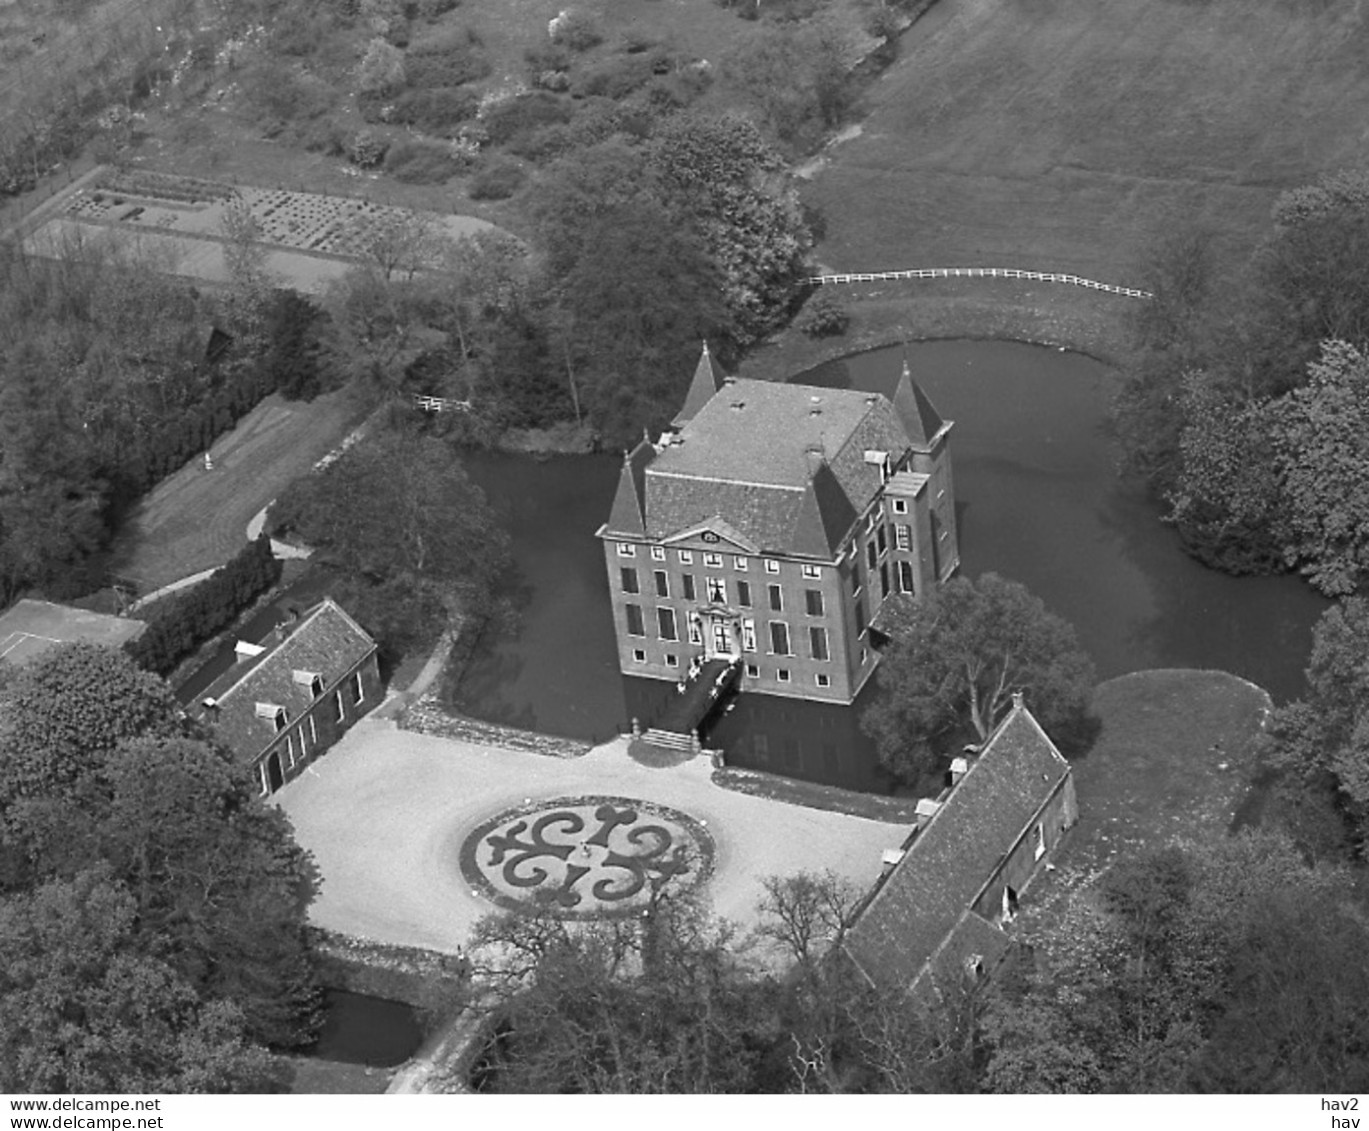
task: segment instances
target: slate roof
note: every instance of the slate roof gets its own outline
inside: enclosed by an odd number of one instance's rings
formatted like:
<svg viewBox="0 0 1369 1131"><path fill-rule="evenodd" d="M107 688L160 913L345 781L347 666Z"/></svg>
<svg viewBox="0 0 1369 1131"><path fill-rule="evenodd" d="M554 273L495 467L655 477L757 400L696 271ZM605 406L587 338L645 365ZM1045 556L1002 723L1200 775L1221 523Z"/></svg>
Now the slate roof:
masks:
<svg viewBox="0 0 1369 1131"><path fill-rule="evenodd" d="M294 679L294 671L318 674L327 690L377 647L373 639L336 603L327 598L307 612L285 638L258 656L242 661L212 685L201 699L214 699L218 710L201 714L213 721L216 732L244 759L256 758L276 737L278 732L273 720L257 716L256 704L267 703L285 708L289 721L297 720L315 700L309 686Z"/></svg>
<svg viewBox="0 0 1369 1131"><path fill-rule="evenodd" d="M1007 942L1001 931L969 909L1023 832L1069 774L1069 766L1024 705L1012 710L931 819L916 833L898 864L880 882L846 935L845 950L876 984L910 988L943 945L958 959L960 949L995 959ZM997 954L992 948L995 939L1002 941Z"/></svg>
<svg viewBox="0 0 1369 1131"><path fill-rule="evenodd" d="M714 365L705 341L699 360L683 405L672 422L673 426L680 427L695 416L698 412L721 387L723 382L723 375Z"/></svg>
<svg viewBox="0 0 1369 1131"><path fill-rule="evenodd" d="M950 427L951 423L943 420L921 387L912 378L906 359L893 396L894 407L903 423L913 446L920 451L930 452L938 436Z"/></svg>
<svg viewBox="0 0 1369 1131"><path fill-rule="evenodd" d="M852 524L882 487L881 468L864 460L866 450L885 451L896 461L911 445L892 402L879 394L752 380L728 380L645 468L643 498L646 536L661 539L719 515L764 551L829 558L835 555Z"/></svg>

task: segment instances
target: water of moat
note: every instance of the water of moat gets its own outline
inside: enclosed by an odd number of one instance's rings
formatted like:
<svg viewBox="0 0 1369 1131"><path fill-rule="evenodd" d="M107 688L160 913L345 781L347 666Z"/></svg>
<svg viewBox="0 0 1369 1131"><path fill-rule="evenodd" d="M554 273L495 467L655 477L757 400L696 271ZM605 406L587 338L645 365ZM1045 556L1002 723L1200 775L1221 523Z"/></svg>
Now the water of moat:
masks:
<svg viewBox="0 0 1369 1131"><path fill-rule="evenodd" d="M1261 685L1281 701L1299 694L1312 625L1326 604L1296 577L1232 578L1205 569L1186 556L1137 486L1119 481L1103 426L1114 379L1107 367L1085 356L1016 343L954 341L914 344L907 351L912 370L945 418L955 420L952 443L964 573L972 577L991 570L1024 584L1073 625L1103 679L1143 668L1176 667L1225 669ZM449 697L455 707L474 716L543 731L601 741L650 711L671 685L619 675L602 551L594 533L608 514L621 460L607 456L531 459L483 454L469 457L470 472L506 517L522 576L520 630L483 643ZM881 789L872 748L857 729L855 708L835 708L745 693L711 731L710 741L726 750L729 762L862 789ZM898 375L902 350L886 348L830 363L795 379L811 384L889 392Z"/></svg>

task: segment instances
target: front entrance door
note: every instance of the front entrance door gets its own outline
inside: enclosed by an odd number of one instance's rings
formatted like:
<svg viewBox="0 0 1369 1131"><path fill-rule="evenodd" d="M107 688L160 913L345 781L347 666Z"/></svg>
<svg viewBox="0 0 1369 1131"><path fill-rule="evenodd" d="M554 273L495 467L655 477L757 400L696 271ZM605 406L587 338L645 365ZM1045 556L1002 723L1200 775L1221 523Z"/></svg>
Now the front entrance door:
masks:
<svg viewBox="0 0 1369 1131"><path fill-rule="evenodd" d="M711 620L711 643L710 658L732 659L736 653L732 623L729 619L715 616Z"/></svg>

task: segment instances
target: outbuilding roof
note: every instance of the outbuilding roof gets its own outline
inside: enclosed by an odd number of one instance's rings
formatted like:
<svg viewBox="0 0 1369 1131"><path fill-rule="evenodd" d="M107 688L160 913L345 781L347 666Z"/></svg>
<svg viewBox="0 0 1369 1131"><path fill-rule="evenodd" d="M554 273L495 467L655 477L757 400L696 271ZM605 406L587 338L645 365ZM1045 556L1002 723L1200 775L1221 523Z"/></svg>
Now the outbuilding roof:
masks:
<svg viewBox="0 0 1369 1131"><path fill-rule="evenodd" d="M286 636L259 654L242 661L212 685L201 699L202 714L236 753L249 760L262 752L279 734L275 721L261 707L279 707L285 711L287 723L301 716L315 701L311 676L317 676L326 692L376 648L374 640L335 602L327 598L308 611ZM215 706L203 708L208 701Z"/></svg>
<svg viewBox="0 0 1369 1131"><path fill-rule="evenodd" d="M969 946L991 958L1007 946L1005 934L971 908L1006 856L1071 771L1068 764L1025 706L1016 704L933 815L912 838L898 864L883 878L845 936L845 951L875 984L910 988L944 945L955 951Z"/></svg>

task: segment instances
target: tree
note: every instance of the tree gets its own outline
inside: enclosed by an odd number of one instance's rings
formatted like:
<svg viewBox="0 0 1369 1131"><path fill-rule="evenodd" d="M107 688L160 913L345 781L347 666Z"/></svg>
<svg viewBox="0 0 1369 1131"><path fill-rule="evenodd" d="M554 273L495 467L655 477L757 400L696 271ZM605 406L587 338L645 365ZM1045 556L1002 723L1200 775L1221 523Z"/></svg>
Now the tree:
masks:
<svg viewBox="0 0 1369 1131"><path fill-rule="evenodd" d="M364 438L330 465L291 484L272 508L273 528L293 530L325 560L376 595L386 589L403 603L405 594L426 594L438 600L452 618L490 616L509 560L507 535L501 530L480 489L470 481L451 447L441 439L388 429Z"/></svg>
<svg viewBox="0 0 1369 1131"><path fill-rule="evenodd" d="M23 668L8 687L0 707L4 721L4 741L0 745L0 805L22 797L39 798L63 794L123 741L148 735L169 736L182 730L178 706L166 682L136 667L123 652L93 644L73 643L54 647Z"/></svg>
<svg viewBox="0 0 1369 1131"><path fill-rule="evenodd" d="M853 87L847 60L850 47L843 29L831 22L774 27L741 42L726 53L721 64L725 80L748 98L761 113L766 124L782 142L800 147L813 141L820 130L837 126L850 106Z"/></svg>
<svg viewBox="0 0 1369 1131"><path fill-rule="evenodd" d="M1299 566L1317 588L1330 596L1354 593L1369 563L1369 493L1364 490L1365 475L1369 472L1369 359L1346 342L1325 342L1320 359L1309 366L1309 383L1277 399L1272 406L1275 463L1288 519L1283 555L1287 564Z"/></svg>
<svg viewBox="0 0 1369 1131"><path fill-rule="evenodd" d="M203 1003L167 963L142 952L133 898L103 870L97 867L68 881L52 881L29 894L0 899L0 1087L9 1093L256 1092L283 1090L279 1069L265 1051L251 1046L244 1038L241 1013L228 1002Z"/></svg>
<svg viewBox="0 0 1369 1131"><path fill-rule="evenodd" d="M489 1004L498 1036L477 1073L483 1090L507 1092L672 1094L752 1091L769 1027L766 986L755 981L727 925L710 919L693 900L677 894L656 900L645 918L576 924L534 912L488 917L476 926L471 951L474 968L472 992Z"/></svg>
<svg viewBox="0 0 1369 1131"><path fill-rule="evenodd" d="M988 572L976 582L958 576L925 597L898 605L887 629L890 640L876 674L878 695L862 718L862 727L875 739L884 765L911 781L934 767L937 758L971 735L982 743L1007 713L1015 692L1022 692L1036 719L1060 741L1082 737L1094 678L1092 664L1078 646L1074 630L1021 585Z"/></svg>
<svg viewBox="0 0 1369 1131"><path fill-rule="evenodd" d="M265 353L261 363L266 375L266 384L289 399L309 401L324 391L325 376L322 361L321 331L327 316L321 307L293 290L284 289L275 291L267 307L264 327Z"/></svg>

